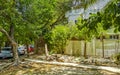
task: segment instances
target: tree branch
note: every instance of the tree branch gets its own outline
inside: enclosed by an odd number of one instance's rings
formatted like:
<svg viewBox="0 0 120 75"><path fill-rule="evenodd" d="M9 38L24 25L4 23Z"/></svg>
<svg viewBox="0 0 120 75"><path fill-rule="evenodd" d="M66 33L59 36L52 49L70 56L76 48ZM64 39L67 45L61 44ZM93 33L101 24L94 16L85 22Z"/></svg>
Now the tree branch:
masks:
<svg viewBox="0 0 120 75"><path fill-rule="evenodd" d="M0 32L1 32L6 35L7 39L12 43L13 42L6 30L2 28L0 28Z"/></svg>

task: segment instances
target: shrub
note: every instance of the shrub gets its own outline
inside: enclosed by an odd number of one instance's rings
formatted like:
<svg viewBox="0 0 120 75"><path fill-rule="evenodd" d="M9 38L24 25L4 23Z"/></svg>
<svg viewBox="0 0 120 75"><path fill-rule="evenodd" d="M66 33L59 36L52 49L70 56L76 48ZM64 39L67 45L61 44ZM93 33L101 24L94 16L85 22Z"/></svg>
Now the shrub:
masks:
<svg viewBox="0 0 120 75"><path fill-rule="evenodd" d="M45 36L46 41L47 40L49 48L52 53L64 53L65 48L67 44L71 38L71 37L75 36L76 30L75 32L73 28L74 28L76 27L68 26L59 25L55 27L50 33Z"/></svg>

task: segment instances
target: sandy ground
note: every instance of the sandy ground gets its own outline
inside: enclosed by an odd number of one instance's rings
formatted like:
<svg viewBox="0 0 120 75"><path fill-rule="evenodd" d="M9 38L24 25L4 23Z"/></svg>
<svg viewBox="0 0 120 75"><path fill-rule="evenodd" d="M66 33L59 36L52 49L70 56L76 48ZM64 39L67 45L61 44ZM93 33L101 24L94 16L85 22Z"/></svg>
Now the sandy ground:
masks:
<svg viewBox="0 0 120 75"><path fill-rule="evenodd" d="M24 61L24 63L23 63L18 66L11 66L13 65L8 66L2 70L0 71L0 75L120 75L118 74L106 71L100 70L82 69L84 68L81 68L70 67L62 66L52 65L44 64L36 63L34 62ZM58 55L59 58L60 56L59 62L69 62L83 64L83 61L79 61L83 59L82 58L70 56L62 55ZM30 59L45 60L45 56L42 56L34 55L29 57ZM0 67L7 64L7 63L11 63L12 61L12 59L7 59L3 60L0 60L0 64L4 64L2 65L0 65ZM21 59L22 61L24 58L28 58L26 56L22 56ZM54 61L58 61L58 58L57 60L55 59L51 60ZM88 62L85 64L93 64L89 62ZM106 65L105 65L104 63L105 67L107 64L107 66L109 66L107 62Z"/></svg>

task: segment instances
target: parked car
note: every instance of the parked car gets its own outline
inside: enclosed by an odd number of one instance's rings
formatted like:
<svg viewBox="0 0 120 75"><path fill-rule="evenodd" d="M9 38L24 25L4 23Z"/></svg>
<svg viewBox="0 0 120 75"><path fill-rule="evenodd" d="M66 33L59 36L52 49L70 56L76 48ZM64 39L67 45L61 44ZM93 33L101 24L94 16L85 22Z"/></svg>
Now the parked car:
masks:
<svg viewBox="0 0 120 75"><path fill-rule="evenodd" d="M34 50L34 46L30 46L28 50L30 51L28 52L33 52Z"/></svg>
<svg viewBox="0 0 120 75"><path fill-rule="evenodd" d="M19 48L18 46L18 54L20 55L24 55L26 52L26 50L24 46L20 46Z"/></svg>
<svg viewBox="0 0 120 75"><path fill-rule="evenodd" d="M2 59L7 58L12 58L13 56L12 48L10 47L3 47L0 52L0 58L4 58ZM25 48L23 47L18 47L17 51L18 49L18 54L21 55L25 54Z"/></svg>
<svg viewBox="0 0 120 75"><path fill-rule="evenodd" d="M13 56L12 50L11 47L5 47L1 49L0 54L0 58L4 58L2 59L7 58L12 58Z"/></svg>

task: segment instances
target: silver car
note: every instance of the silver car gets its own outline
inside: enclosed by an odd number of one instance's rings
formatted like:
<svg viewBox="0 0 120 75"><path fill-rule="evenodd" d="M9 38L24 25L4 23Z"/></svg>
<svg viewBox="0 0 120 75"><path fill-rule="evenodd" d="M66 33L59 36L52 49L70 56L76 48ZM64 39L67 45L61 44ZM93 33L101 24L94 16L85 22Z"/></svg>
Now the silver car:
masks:
<svg viewBox="0 0 120 75"><path fill-rule="evenodd" d="M20 47L18 47L18 54L21 55L25 54L25 52L26 52L24 47L22 46Z"/></svg>
<svg viewBox="0 0 120 75"><path fill-rule="evenodd" d="M13 57L13 53L12 52L11 47L5 47L1 49L0 54L0 58L4 58L2 59L6 58L10 58Z"/></svg>

